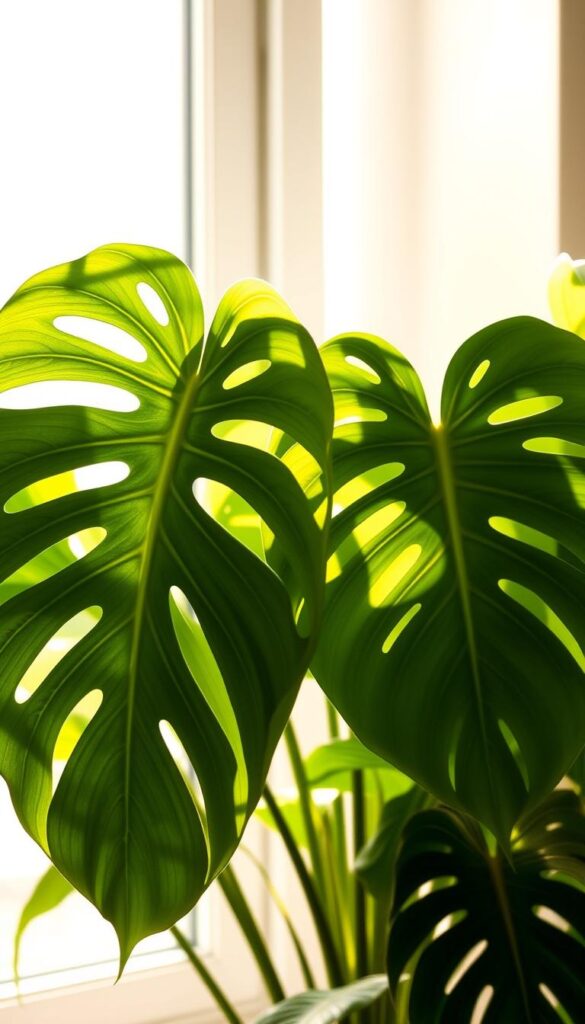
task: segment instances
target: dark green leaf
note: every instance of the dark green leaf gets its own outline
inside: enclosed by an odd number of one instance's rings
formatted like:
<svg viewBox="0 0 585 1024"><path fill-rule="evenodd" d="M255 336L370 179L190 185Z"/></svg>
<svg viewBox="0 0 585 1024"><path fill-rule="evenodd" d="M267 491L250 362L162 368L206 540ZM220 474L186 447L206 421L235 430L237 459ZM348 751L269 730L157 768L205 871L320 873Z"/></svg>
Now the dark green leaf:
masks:
<svg viewBox="0 0 585 1024"><path fill-rule="evenodd" d="M70 537L73 558L33 578L0 607L0 766L21 821L63 874L113 922L120 940L122 963L142 936L164 929L185 914L228 860L259 797L270 760L309 660L320 613L328 506L328 454L332 410L327 382L314 344L276 293L258 280L234 286L222 300L205 344L201 301L189 269L165 252L136 246L112 245L30 279L0 313L0 566L4 581ZM264 548L253 551L210 517L208 490L217 485L237 493L264 532ZM90 609L89 627L24 700L14 698L23 675L65 624ZM72 713L90 718L59 779L52 777L54 750ZM59 496L21 505L21 491L55 476ZM121 463L125 476L91 478L84 491L70 485L69 476L88 466L106 474ZM47 382L73 382L67 398L61 384L57 407L47 407ZM32 386L26 397L33 408L16 408L11 389ZM269 449L285 434L287 454L279 459ZM87 395L87 386L101 386L100 396ZM268 545L274 571L261 557Z"/></svg>
<svg viewBox="0 0 585 1024"><path fill-rule="evenodd" d="M383 996L388 988L387 978L383 975L371 975L344 986L328 990L309 990L281 1002L257 1018L255 1024L332 1024L345 1018L352 1012L371 1005Z"/></svg>
<svg viewBox="0 0 585 1024"><path fill-rule="evenodd" d="M518 318L493 325L468 340L452 359L443 385L441 427L432 425L420 381L406 359L384 342L372 337L346 336L331 341L322 350L334 394L336 417L334 440L334 516L330 537L326 615L313 670L318 681L361 740L442 800L476 816L505 842L520 814L550 792L577 756L585 741L585 568L585 416L585 347L580 339L536 319Z"/></svg>
<svg viewBox="0 0 585 1024"><path fill-rule="evenodd" d="M382 810L377 830L358 853L355 862L355 870L360 880L367 890L376 898L383 898L393 887L393 872L402 832L407 822L413 814L420 810L428 796L419 786L414 786L411 790L386 802Z"/></svg>
<svg viewBox="0 0 585 1024"><path fill-rule="evenodd" d="M477 1001L492 993L482 1024L543 1024L570 1020L577 1024L585 1019L585 894L583 870L585 855L585 822L578 797L569 791L556 792L522 822L514 839L510 861L490 853L480 830L471 820L448 810L423 811L408 823L397 865L396 889L388 952L388 969L392 990L396 990L403 972L413 973L409 1006L411 1024L469 1024Z"/></svg>
<svg viewBox="0 0 585 1024"><path fill-rule="evenodd" d="M568 772L569 777L579 786L582 796L585 797L585 748L584 748L574 762Z"/></svg>

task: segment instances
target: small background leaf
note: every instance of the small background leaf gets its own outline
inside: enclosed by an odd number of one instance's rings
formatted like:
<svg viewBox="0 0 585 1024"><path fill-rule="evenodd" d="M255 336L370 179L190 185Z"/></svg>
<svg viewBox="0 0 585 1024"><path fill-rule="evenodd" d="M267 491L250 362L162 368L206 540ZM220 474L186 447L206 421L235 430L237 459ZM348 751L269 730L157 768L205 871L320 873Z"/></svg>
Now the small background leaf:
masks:
<svg viewBox="0 0 585 1024"><path fill-rule="evenodd" d="M329 990L308 990L278 1004L256 1019L255 1024L331 1024L335 1021L342 1020L354 1011L372 1005L388 991L388 981L384 975L371 975L347 985Z"/></svg>
<svg viewBox="0 0 585 1024"><path fill-rule="evenodd" d="M68 895L75 891L72 885L57 870L54 866L50 865L45 874L41 877L29 899L23 908L18 923L14 939L14 948L13 957L15 978L18 979L20 950L22 939L27 928L35 919L59 906Z"/></svg>

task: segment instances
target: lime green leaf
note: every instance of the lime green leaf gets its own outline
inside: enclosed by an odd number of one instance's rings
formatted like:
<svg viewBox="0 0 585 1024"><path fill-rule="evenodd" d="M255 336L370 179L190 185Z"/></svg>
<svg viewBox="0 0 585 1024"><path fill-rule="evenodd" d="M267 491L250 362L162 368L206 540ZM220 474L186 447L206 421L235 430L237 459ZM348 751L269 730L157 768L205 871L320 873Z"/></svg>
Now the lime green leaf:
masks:
<svg viewBox="0 0 585 1024"><path fill-rule="evenodd" d="M306 759L306 766L307 778L311 785L321 785L333 775L345 770L353 771L363 769L392 770L387 761L370 750L355 737L351 737L344 739L334 739L316 748Z"/></svg>
<svg viewBox="0 0 585 1024"><path fill-rule="evenodd" d="M585 987L582 970L585 951L585 898L584 877L585 823L578 798L568 791L555 793L520 824L509 862L499 854L492 856L480 831L471 820L449 811L425 811L414 817L407 826L397 865L397 880L388 951L388 966L391 988L396 991L404 970L412 974L409 1008L411 1020L421 1024L441 1024L446 1021L471 1021L477 1002L491 993L483 1018L484 1024L582 1021L585 1015Z"/></svg>
<svg viewBox="0 0 585 1024"><path fill-rule="evenodd" d="M334 437L334 507L327 572L327 609L313 671L320 684L362 742L447 803L474 814L505 842L521 812L551 790L573 762L585 740L585 568L585 417L585 348L576 337L535 319L519 318L492 325L465 342L451 361L443 387L441 427L432 425L420 381L404 357L384 342L370 336L343 336L325 345L322 352L334 394L336 421Z"/></svg>
<svg viewBox="0 0 585 1024"><path fill-rule="evenodd" d="M554 266L549 282L549 302L553 319L558 326L567 330L572 331L581 337L585 337L585 260L572 260L568 254L563 253L558 258Z"/></svg>
<svg viewBox="0 0 585 1024"><path fill-rule="evenodd" d="M59 873L54 866L50 865L45 874L41 877L29 899L21 912L14 938L14 976L18 979L20 951L23 935L32 921L59 906L63 901L74 889L70 882Z"/></svg>
<svg viewBox="0 0 585 1024"><path fill-rule="evenodd" d="M304 822L304 818L298 796L290 796L286 794L278 794L278 806L294 839L297 846L304 849L308 849L308 840ZM278 832L274 819L264 800L260 800L255 812L255 817L272 830Z"/></svg>
<svg viewBox="0 0 585 1024"><path fill-rule="evenodd" d="M372 752L355 737L344 739L334 739L316 748L307 758L305 764L308 784L312 788L327 787L337 789L342 792L350 792L352 788L352 772L362 770L366 771L364 782L365 790L377 790L378 786L385 797L389 798L411 788L412 781L392 766L383 758ZM377 780L373 777L372 772L378 773Z"/></svg>
<svg viewBox="0 0 585 1024"><path fill-rule="evenodd" d="M354 1011L371 1005L376 1002L388 991L388 979L382 975L371 975L344 986L328 990L309 990L281 1002L257 1018L255 1024L332 1024L343 1019Z"/></svg>
<svg viewBox="0 0 585 1024"><path fill-rule="evenodd" d="M140 938L169 926L187 912L230 857L260 795L270 760L310 658L321 611L329 492L328 456L333 411L327 381L313 342L278 295L262 281L243 282L226 293L204 343L201 300L189 270L169 253L137 246L111 245L33 277L0 312L0 560L3 580L36 567L0 606L0 766L22 823L67 878L114 924L120 940L122 964ZM210 480L236 493L249 505L270 549L271 564L212 518L205 503ZM80 613L92 619L21 701L18 688L32 663ZM319 469L309 493L292 468L272 451L283 436ZM62 739L72 715L88 722L73 749ZM71 753L62 773L53 758L64 751ZM233 376L246 366L245 381Z"/></svg>

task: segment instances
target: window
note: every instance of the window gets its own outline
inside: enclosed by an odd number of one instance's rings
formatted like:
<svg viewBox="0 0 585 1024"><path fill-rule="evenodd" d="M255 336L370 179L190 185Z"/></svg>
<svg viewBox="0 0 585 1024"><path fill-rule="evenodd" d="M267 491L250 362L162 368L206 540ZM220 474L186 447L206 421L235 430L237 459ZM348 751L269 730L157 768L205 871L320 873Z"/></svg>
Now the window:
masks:
<svg viewBox="0 0 585 1024"><path fill-rule="evenodd" d="M546 316L546 284L550 265L575 219L565 199L561 217L559 192L570 135L580 123L582 9L577 2L443 0L125 0L6 0L0 7L0 122L3 143L0 170L0 293L4 301L28 275L114 239L166 247L194 265L209 319L225 287L241 276L267 276L319 340L353 328L380 334L403 350L419 368L436 406L446 360L465 337L491 320L521 312ZM213 1005L166 935L149 939L118 986L112 988L114 945L95 913L77 896L32 929L23 949L24 1003L18 1010L12 998L10 937L22 902L47 862L16 823L4 789L0 790L0 868L0 1021L152 1024L190 1019L195 1010L215 1015ZM205 906L186 925L242 1012L252 1016L267 1000L230 915L213 889ZM290 972L287 937L270 912L254 871L242 859L237 866L292 991L299 982ZM266 860L281 892L302 901L290 886L284 857L254 828L245 839ZM298 709L308 747L318 741L320 701L308 687ZM573 207L578 201L584 161L573 156Z"/></svg>
<svg viewBox="0 0 585 1024"><path fill-rule="evenodd" d="M38 270L74 258L107 241L140 242L165 248L196 264L199 283L208 280L210 302L212 278L225 279L221 252L206 241L215 227L209 201L214 170L208 142L222 131L222 116L216 116L211 86L213 46L229 47L236 72L256 67L254 4L241 5L241 40L231 34L239 18L228 17L228 4L212 5L202 0L108 0L82 5L76 0L17 0L0 6L0 123L5 157L0 175L0 288L2 304L25 279ZM211 1005L169 932L145 940L132 957L120 986L111 985L117 973L117 944L112 929L82 897L73 893L58 909L34 922L23 939L20 964L22 1005L16 1010L11 941L23 906L49 862L25 833L14 815L5 784L0 781L0 929L0 1019L66 1021L114 1019L117 1024L166 1020ZM180 926L221 972L226 970L226 942L233 944L233 928L216 894L211 894ZM257 977L244 956L241 970L229 969L238 998L252 1003L259 993ZM255 234L256 210L244 222L235 208L225 230L233 258L237 239ZM238 82L234 77L228 115L240 119L243 132L255 106L251 95L237 96ZM256 272L246 249L238 276Z"/></svg>

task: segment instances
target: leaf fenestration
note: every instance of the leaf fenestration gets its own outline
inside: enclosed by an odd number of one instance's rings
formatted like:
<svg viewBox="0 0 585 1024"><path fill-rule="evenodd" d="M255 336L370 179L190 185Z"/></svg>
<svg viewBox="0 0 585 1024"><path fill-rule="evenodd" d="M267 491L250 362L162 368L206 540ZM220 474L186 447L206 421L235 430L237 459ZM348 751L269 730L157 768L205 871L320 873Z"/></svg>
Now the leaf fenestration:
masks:
<svg viewBox="0 0 585 1024"><path fill-rule="evenodd" d="M579 799L569 791L556 791L521 822L513 839L510 862L489 850L480 829L469 819L448 810L422 811L407 824L396 868L396 887L388 949L388 970L392 991L397 992L402 974L410 975L409 1013L412 1024L446 1024L451 1021L471 1022L477 1002L487 996L483 1024L522 1024L580 1022L585 1014L585 987L582 968L585 955L585 821Z"/></svg>
<svg viewBox="0 0 585 1024"><path fill-rule="evenodd" d="M0 313L0 577L5 580L59 545L50 574L25 573L0 607L0 767L23 825L48 853L59 870L113 922L119 936L122 963L141 937L169 926L186 913L229 858L260 795L270 760L309 660L320 615L329 493L328 463L332 413L327 381L314 343L273 289L261 281L242 282L226 293L204 342L202 303L190 272L179 260L160 250L116 243L26 281ZM250 551L209 515L197 487L199 479L213 480L239 494L271 537L276 572L260 551ZM99 621L56 664L24 703L15 701L16 690L29 665L64 624L86 609L100 610ZM13 496L49 478L122 461L128 474L85 489L62 487L51 500L29 502L15 510ZM287 436L313 459L320 472L316 489L326 511L319 524L313 514L315 500L269 447L270 432ZM83 697L97 690L101 704L77 741L59 779L53 779L54 748L64 722ZM215 428L225 420L262 421L267 440L251 445L225 440ZM238 369L256 361L270 364L262 374L233 381ZM99 530L99 541L80 550L80 534ZM36 389L23 409L13 397L31 387ZM48 395L55 382L67 382L71 389ZM124 349L122 332L136 344ZM304 630L296 624L302 604Z"/></svg>
<svg viewBox="0 0 585 1024"><path fill-rule="evenodd" d="M585 416L585 345L574 336L535 319L517 318L492 325L469 339L453 357L443 385L441 426L432 424L421 383L408 361L384 341L370 336L341 336L321 349L335 402L333 515L327 569L326 612L313 671L325 692L363 742L445 802L475 815L506 843L517 817L549 792L573 762L585 740L585 462Z"/></svg>

